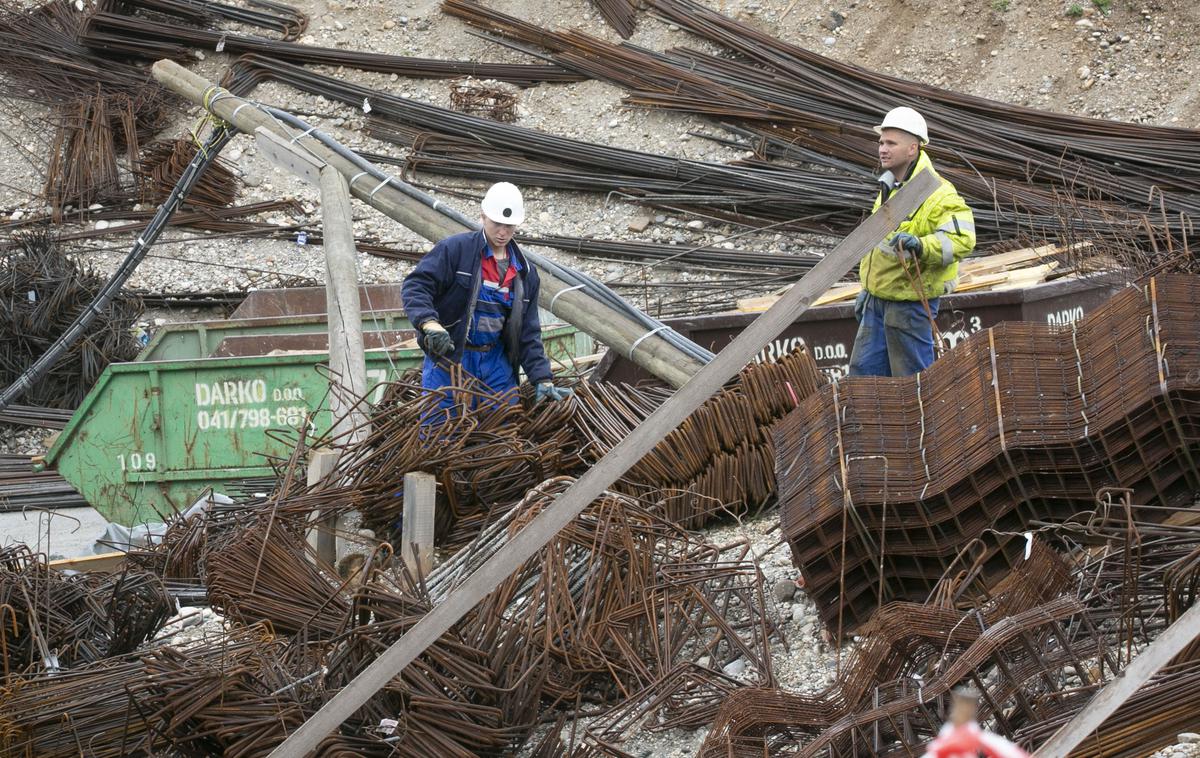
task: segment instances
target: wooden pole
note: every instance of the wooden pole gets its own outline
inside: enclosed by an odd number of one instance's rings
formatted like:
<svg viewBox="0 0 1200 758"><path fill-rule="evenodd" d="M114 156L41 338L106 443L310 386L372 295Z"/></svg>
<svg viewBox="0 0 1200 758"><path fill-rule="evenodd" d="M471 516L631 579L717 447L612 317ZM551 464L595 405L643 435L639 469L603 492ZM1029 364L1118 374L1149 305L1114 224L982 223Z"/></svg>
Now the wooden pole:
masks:
<svg viewBox="0 0 1200 758"><path fill-rule="evenodd" d="M337 537L335 520L323 517L320 511L314 511L309 518L310 527L307 534L307 540L315 551L319 559L331 566L336 562ZM311 450L307 472L307 482L311 487L333 473L336 469L339 456L337 451L326 449Z"/></svg>
<svg viewBox="0 0 1200 758"><path fill-rule="evenodd" d="M705 364L683 352L657 334L648 334L644 326L625 315L612 310L545 271L541 271L540 305L615 350L673 386L680 387ZM308 134L293 139L321 161L335 168L347 178L351 194L428 240L437 241L466 230L464 226L409 196L390 184L384 184L365 173L352 162ZM164 86L245 132L253 134L260 128L292 140L285 127L255 104L234 95L170 60L160 60L151 67L154 78Z"/></svg>
<svg viewBox="0 0 1200 758"><path fill-rule="evenodd" d="M819 262L771 308L753 322L697 374L609 452L481 566L285 740L267 758L294 758L308 754L329 734L456 623L501 582L520 567L606 489L688 417L810 306L815 300L925 201L940 184L931 172L923 171L890 197L888 201Z"/></svg>
<svg viewBox="0 0 1200 758"><path fill-rule="evenodd" d="M368 417L360 402L367 394L365 358L358 284L357 260L351 216L350 196L344 177L335 169L326 165L320 170L320 183L324 246L326 261L326 283L329 342L329 365L334 383L330 402L335 422L331 434L340 442L353 443L369 435Z"/></svg>
<svg viewBox="0 0 1200 758"><path fill-rule="evenodd" d="M401 529L401 557L414 576L426 577L432 568L436 501L436 479L432 474L421 472L411 472L404 475L403 494L403 511Z"/></svg>

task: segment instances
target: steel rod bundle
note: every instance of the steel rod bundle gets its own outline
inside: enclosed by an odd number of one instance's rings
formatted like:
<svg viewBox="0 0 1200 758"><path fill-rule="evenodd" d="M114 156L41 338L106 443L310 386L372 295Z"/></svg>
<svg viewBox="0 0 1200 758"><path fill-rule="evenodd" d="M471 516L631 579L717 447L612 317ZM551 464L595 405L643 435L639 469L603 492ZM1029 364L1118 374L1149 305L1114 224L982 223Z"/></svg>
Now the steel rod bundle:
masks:
<svg viewBox="0 0 1200 758"><path fill-rule="evenodd" d="M53 673L69 667L131 652L160 629L174 609L159 579L148 572L134 571L111 575L67 575L47 566L41 556L35 555L24 544L0 549L0 646L5 686L9 686L18 674L45 671Z"/></svg>
<svg viewBox="0 0 1200 758"><path fill-rule="evenodd" d="M988 531L1006 535L1023 532L1033 520L1057 521L1089 506L1096 491L1111 486L1132 488L1138 501L1163 506L1184 505L1200 487L1200 430L1197 426L1200 352L1194 321L1200 302L1200 279L1179 275L1153 278L1141 287L1125 289L1081 322L1062 328L1012 322L976 334L915 378L850 378L816 393L775 427L782 527L827 626L853 628L865 621L881 601L924 598L964 545ZM1018 560L1023 540L1006 538L987 548L990 571L1000 570Z"/></svg>
<svg viewBox="0 0 1200 758"><path fill-rule="evenodd" d="M710 756L778 754L858 756L907 755L933 737L944 716L944 701L938 693L961 680L982 692L980 723L1032 749L1088 704L1099 685L1121 671L1164 627L1163 598L1170 587L1193 586L1200 571L1194 557L1200 547L1200 529L1161 522L1162 508L1131 503L1128 490L1098 492L1094 506L1059 523L1038 523L1026 557L996 584L981 570L985 552L973 547L967 562L948 572L926 604L894 602L880 608L860 631L861 641L832 687L814 696L750 689L730 693L700 754ZM1182 704L1196 689L1196 649L1188 651L1125 704L1080 749L1079 755L1106 757L1143 755L1175 741L1175 734L1196 726L1196 712ZM1171 509L1177 516L1195 523L1188 509ZM1069 561L1057 551L1060 546L1073 552ZM1009 639L988 653L998 636Z"/></svg>
<svg viewBox="0 0 1200 758"><path fill-rule="evenodd" d="M591 0L592 4L605 20L623 38L628 39L633 33L635 27L637 7L633 0Z"/></svg>
<svg viewBox="0 0 1200 758"><path fill-rule="evenodd" d="M217 736L231 736L230 744L237 744L237 735L229 735L239 714L224 707L220 697L203 699L204 694L186 687L174 688L169 681L148 679L154 672L164 676L163 665L153 669L146 661L155 659L156 652L150 651L140 656L107 658L72 670L26 676L14 685L0 689L0 751L5 755L37 756L41 758L76 758L82 754L96 758L161 755L173 745L166 739L173 736L172 728L226 723L225 730L215 729ZM232 631L217 645L202 642L180 645L170 652L162 651L157 660L187 661L192 684L200 684L196 669L220 672L225 664L234 669L221 679L230 686L230 694L243 705L252 705L245 691L254 688L260 702L276 704L276 726L291 713L290 700L252 686L237 666L251 657L271 654L271 634L261 626ZM208 744L213 735L189 732L182 741L185 748ZM223 723L210 718L223 711ZM211 751L183 755L212 755ZM158 719L173 719L165 725ZM242 686L234 687L235 677Z"/></svg>
<svg viewBox="0 0 1200 758"><path fill-rule="evenodd" d="M135 56L148 59L184 58L192 47L236 53L257 53L295 62L347 67L411 77L454 78L465 76L506 81L525 86L546 82L567 82L581 80L580 76L555 65L485 63L417 58L320 47L287 41L271 40L214 29L192 27L104 10L99 10L89 15L79 39L90 48L111 54Z"/></svg>
<svg viewBox="0 0 1200 758"><path fill-rule="evenodd" d="M166 92L153 82L145 70L133 65L109 59L97 54L77 39L85 16L75 10L70 2L55 0L44 5L27 10L18 4L6 3L0 6L0 66L6 75L0 82L7 96L58 106L76 103L87 97L125 95L131 99L137 122L139 138L145 138L165 125L164 107L170 102Z"/></svg>
<svg viewBox="0 0 1200 758"><path fill-rule="evenodd" d="M116 144L127 144L131 156L137 153L136 119L133 103L126 94L88 96L60 109L60 118L51 147L44 192L44 196L53 210L55 221L59 220L67 207L86 208L96 203L107 204L121 201L128 193L117 167ZM114 134L120 126L121 140Z"/></svg>
<svg viewBox="0 0 1200 758"><path fill-rule="evenodd" d="M661 54L628 45L614 45L577 32L553 32L488 9L470 0L444 0L443 11L521 44L549 49L550 59L591 78L606 80L630 90L630 104L679 110L741 123L799 145L815 163L844 170L847 163L869 171L875 166L874 135L869 128L900 99L915 104L933 124L937 142L931 150L946 174L980 209L992 209L1012 223L1020 215L1045 216L1056 194L1074 195L1090 211L1092 227L1107 215L1118 231L1138 225L1159 199L1170 214L1198 212L1200 142L1191 130L1118 123L1047 113L929 87L841 63L787 43L690 0L654 0L650 5L658 15L741 57L737 60L684 49ZM996 232L992 220L976 215L987 237ZM1165 220L1169 229L1183 228L1178 218Z"/></svg>
<svg viewBox="0 0 1200 758"><path fill-rule="evenodd" d="M0 512L23 512L27 509L53 509L79 507L86 507L88 503L61 475L54 471L33 472L31 464L27 463L23 470L11 473L0 468Z"/></svg>
<svg viewBox="0 0 1200 758"><path fill-rule="evenodd" d="M0 386L6 386L37 358L91 301L103 282L65 254L56 237L45 228L20 233L12 238L16 248L7 252L0 267ZM75 408L103 370L112 361L133 360L140 347L129 330L141 313L141 303L130 297L122 296L113 301L100 315L88 331L88 339L80 341L43 381L30 389L26 396L28 403L56 408Z"/></svg>
<svg viewBox="0 0 1200 758"><path fill-rule="evenodd" d="M711 718L724 692L739 686L771 686L773 680L768 641L780 633L767 617L761 574L747 558L745 546L724 552L658 516L631 497L608 492L526 565L507 579L459 626L465 639L492 653L504 689L516 693L504 703L508 721L528 723L538 714L538 701L570 702L585 692L589 700L619 701L634 697L643 709L662 714L666 723L699 727ZM574 481L560 476L539 485L472 543L433 572L426 582L437 598L444 595L481 559L495 550ZM741 671L737 678L721 674L721 669L736 663ZM623 726L609 725L608 739L618 739ZM694 670L692 677L677 676L686 666Z"/></svg>
<svg viewBox="0 0 1200 758"><path fill-rule="evenodd" d="M861 631L862 641L833 685L815 696L747 688L729 694L701 751L701 756L800 755L870 756L906 755L934 737L945 716L945 694L961 681L975 686L982 693L980 722L1011 738L1023 729L1084 705L1105 678L1120 672L1124 662L1116 651L1118 636L1102 631L1090 614L1097 601L1087 593L1094 566L1073 572L1059 554L1040 540L1032 543L1030 555L990 591L974 582L978 597L953 604L945 594L925 604L894 602L879 609ZM946 585L954 593L966 588Z"/></svg>
<svg viewBox="0 0 1200 758"><path fill-rule="evenodd" d="M306 558L307 544L290 532L284 522L266 516L219 530L208 530L202 556L203 574L212 608L249 626L265 618L279 634L302 634L307 639L328 639L343 630L350 607L349 596L334 578Z"/></svg>
<svg viewBox="0 0 1200 758"><path fill-rule="evenodd" d="M195 24L212 24L220 19L279 32L283 40L291 41L297 39L306 30L309 20L307 15L292 6L267 0L248 0L246 8L210 0L108 0L102 4L106 10L117 12L136 10L146 11L189 21Z"/></svg>
<svg viewBox="0 0 1200 758"><path fill-rule="evenodd" d="M179 139L168 142L162 141L152 143L144 148L134 171L141 185L142 200L147 203L158 204L165 200L179 180L195 152L195 144L185 139ZM224 207L230 205L235 201L241 184L228 162L218 158L206 171L189 194L187 204L193 206Z"/></svg>
<svg viewBox="0 0 1200 758"><path fill-rule="evenodd" d="M752 510L763 505L776 494L770 426L826 382L807 352L800 348L776 362L753 364L744 370L735 383L707 401L692 416L632 468L622 481L639 493L644 489L653 492L663 516L690 529L702 525L725 510ZM578 389L577 410L572 422L590 460L597 460L628 434L665 399L661 392L605 383L584 383Z"/></svg>

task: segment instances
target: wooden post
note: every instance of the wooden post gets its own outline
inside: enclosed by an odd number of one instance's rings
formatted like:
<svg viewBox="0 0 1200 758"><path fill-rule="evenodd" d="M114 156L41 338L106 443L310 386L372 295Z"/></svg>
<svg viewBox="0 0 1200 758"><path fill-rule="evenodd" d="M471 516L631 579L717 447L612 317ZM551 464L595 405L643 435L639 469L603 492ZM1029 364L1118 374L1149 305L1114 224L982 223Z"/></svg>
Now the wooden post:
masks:
<svg viewBox="0 0 1200 758"><path fill-rule="evenodd" d="M325 516L319 511L315 511L310 517L311 526L307 534L308 542L315 550L319 559L331 566L336 562L336 532L337 524L334 518ZM336 471L339 452L327 449L311 450L307 474L307 482L311 487Z"/></svg>
<svg viewBox="0 0 1200 758"><path fill-rule="evenodd" d="M421 472L411 472L404 475L403 490L403 510L401 530L401 556L409 570L416 576L425 577L432 568L434 538L436 479L432 474Z"/></svg>
<svg viewBox="0 0 1200 758"><path fill-rule="evenodd" d="M576 517L607 488L647 454L794 321L822 294L932 194L940 182L929 170L917 174L821 260L768 311L756 319L699 372L515 535L378 657L271 752L268 758L294 758L307 755L329 734L422 653Z"/></svg>
<svg viewBox="0 0 1200 758"><path fill-rule="evenodd" d="M334 381L330 402L335 423L331 435L341 444L351 444L368 436L367 415L360 402L367 392L364 347L358 285L357 260L351 217L350 195L345 180L339 172L326 164L320 171L321 203L326 263L327 314L329 338L329 365Z"/></svg>
<svg viewBox="0 0 1200 758"><path fill-rule="evenodd" d="M310 135L298 135L293 139L274 118L249 101L234 95L170 60L160 60L153 65L152 74L159 83L247 133L255 133L258 128L286 136L283 142L293 141L317 159L337 169L346 177L352 195L430 241L437 241L467 229L462 224L410 197L390 183L384 184ZM658 334L648 333L644 325L574 289L548 271L539 270L542 284L539 299L541 306L624 355L656 376L676 387L682 386L704 366L703 362L677 348Z"/></svg>

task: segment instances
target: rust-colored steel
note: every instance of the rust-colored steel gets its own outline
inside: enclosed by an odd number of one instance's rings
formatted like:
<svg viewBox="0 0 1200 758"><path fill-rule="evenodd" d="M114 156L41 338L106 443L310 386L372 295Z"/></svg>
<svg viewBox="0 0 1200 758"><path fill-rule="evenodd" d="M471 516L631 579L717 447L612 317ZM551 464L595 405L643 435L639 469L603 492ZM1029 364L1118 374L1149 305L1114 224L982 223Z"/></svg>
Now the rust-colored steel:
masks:
<svg viewBox="0 0 1200 758"><path fill-rule="evenodd" d="M1006 536L985 547L984 570L995 573L1019 561L1024 542L1019 536L1034 519L1059 520L1089 506L1097 490L1110 486L1131 487L1137 500L1168 507L1188 502L1200 488L1200 415L1200 334L1194 326L1200 307L1200 278L1180 275L1153 278L1139 287L1126 289L1081 322L1061 328L1009 322L975 335L925 372L910 378L851 378L821 390L775 427L782 527L826 625L835 633L861 625L879 605L893 599L923 599L969 541L991 532Z"/></svg>

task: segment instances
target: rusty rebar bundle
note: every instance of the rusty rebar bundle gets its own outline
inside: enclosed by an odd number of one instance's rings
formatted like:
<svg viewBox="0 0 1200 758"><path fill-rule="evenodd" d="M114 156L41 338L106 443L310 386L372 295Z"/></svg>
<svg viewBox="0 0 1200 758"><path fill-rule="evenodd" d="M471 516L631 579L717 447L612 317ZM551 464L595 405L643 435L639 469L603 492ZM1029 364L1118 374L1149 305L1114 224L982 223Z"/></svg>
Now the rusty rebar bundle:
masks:
<svg viewBox="0 0 1200 758"><path fill-rule="evenodd" d="M1115 233L1156 222L1145 218L1161 201L1163 229L1185 234L1189 217L1200 213L1195 199L1200 180L1196 167L1200 142L1186 129L1119 123L1055 114L960 94L879 74L802 49L691 0L654 0L649 4L658 15L739 57L683 49L659 53L628 44L615 45L576 31L555 32L498 12L470 0L444 0L443 11L523 46L536 46L550 51L548 58L578 73L627 88L629 104L709 115L721 122L733 121L754 132L755 139L742 145L764 156L766 144L795 145L802 167L773 166L777 174L803 174L818 166L817 174L868 179L875 166L873 125L903 96L937 125L937 141L948 149L931 148L941 169L972 202L985 239L1025 218L1039 227L1059 196L1075 197L1087 213L1086 226L1099 230L1108 225Z"/></svg>
<svg viewBox="0 0 1200 758"><path fill-rule="evenodd" d="M636 463L621 481L632 493L652 492L667 519L693 529L730 511L754 511L775 496L774 450L770 427L827 382L805 349L800 348L776 361L750 364L730 385L705 403L643 459ZM589 461L598 460L646 418L668 396L665 392L604 383L585 383L579 388L576 412L572 421Z"/></svg>
<svg viewBox="0 0 1200 758"><path fill-rule="evenodd" d="M1010 322L974 335L925 372L909 378L851 378L820 391L777 426L776 439L782 526L824 621L834 632L859 626L881 602L925 598L965 545L979 535L994 532L1004 537L985 547L988 571L998 572L1016 563L1024 542L1007 535L1024 532L1033 519L1056 521L1091 506L1093 493L1110 486L1133 488L1137 500L1167 507L1187 503L1200 488L1200 435L1197 431L1197 392L1200 388L1200 339L1193 322L1200 305L1200 278L1179 275L1154 278L1141 286L1124 290L1084 320L1065 328Z"/></svg>
<svg viewBox="0 0 1200 758"><path fill-rule="evenodd" d="M140 184L142 202L160 204L169 196L195 152L195 144L185 138L171 141L160 141L149 144L143 150L140 158L135 165L134 172ZM209 166L188 195L187 204L192 206L223 207L231 205L235 200L241 185L228 162L219 158Z"/></svg>
<svg viewBox="0 0 1200 758"><path fill-rule="evenodd" d="M498 122L511 122L517 120L516 108L518 97L516 93L494 83L483 82L465 78L451 83L450 92L450 100L453 108L464 113L482 116Z"/></svg>
<svg viewBox="0 0 1200 758"><path fill-rule="evenodd" d="M148 572L135 570L109 575L68 575L49 567L42 556L34 554L24 544L0 549L0 664L3 668L4 687L10 686L22 674L40 672L56 673L74 666L129 653L159 630L174 610L160 579Z"/></svg>
<svg viewBox="0 0 1200 758"><path fill-rule="evenodd" d="M7 386L51 345L82 310L91 304L104 281L66 254L57 237L44 226L20 233L11 238L16 248L5 252L0 262L0 386ZM123 294L101 312L88 332L45 378L25 394L28 403L55 408L76 408L109 362L132 360L140 348L130 330L141 313L141 302Z"/></svg>

